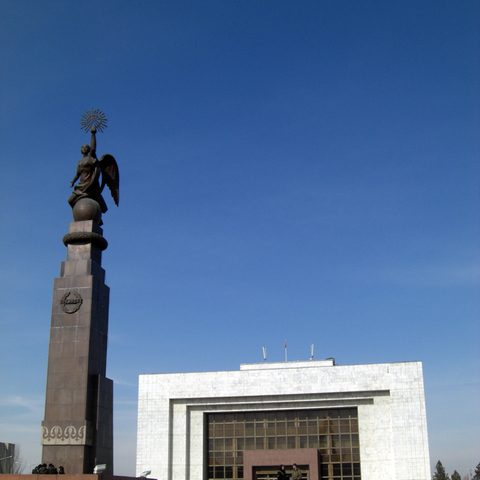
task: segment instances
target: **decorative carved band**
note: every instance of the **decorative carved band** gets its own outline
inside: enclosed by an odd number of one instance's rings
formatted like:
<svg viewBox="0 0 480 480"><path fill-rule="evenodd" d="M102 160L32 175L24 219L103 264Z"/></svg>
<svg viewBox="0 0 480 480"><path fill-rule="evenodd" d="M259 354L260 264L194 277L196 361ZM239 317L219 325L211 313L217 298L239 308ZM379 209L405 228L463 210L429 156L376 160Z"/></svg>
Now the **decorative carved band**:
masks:
<svg viewBox="0 0 480 480"><path fill-rule="evenodd" d="M83 300L79 293L75 292L69 292L65 293L60 301L61 306L63 311L68 314L73 314L79 310L83 302ZM70 294L73 296L69 299Z"/></svg>
<svg viewBox="0 0 480 480"><path fill-rule="evenodd" d="M82 244L91 243L98 248L103 251L108 247L108 243L106 239L102 235L92 232L72 232L64 235L63 240L64 245L67 246L70 244Z"/></svg>
<svg viewBox="0 0 480 480"><path fill-rule="evenodd" d="M76 427L72 425L68 425L63 428L59 425L55 425L50 428L44 424L42 427L42 445L92 445L93 437L93 427L86 424Z"/></svg>

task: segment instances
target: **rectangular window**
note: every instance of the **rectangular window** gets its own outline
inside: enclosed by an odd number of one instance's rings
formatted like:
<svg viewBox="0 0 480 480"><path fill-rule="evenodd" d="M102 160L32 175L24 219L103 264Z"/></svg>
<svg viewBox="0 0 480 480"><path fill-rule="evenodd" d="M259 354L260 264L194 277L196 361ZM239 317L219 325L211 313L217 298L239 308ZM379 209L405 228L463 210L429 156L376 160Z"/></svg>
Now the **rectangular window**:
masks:
<svg viewBox="0 0 480 480"><path fill-rule="evenodd" d="M286 449L286 437L277 437L277 448L278 450L282 450Z"/></svg>
<svg viewBox="0 0 480 480"><path fill-rule="evenodd" d="M308 448L319 448L318 436L314 435L309 435L308 438Z"/></svg>
<svg viewBox="0 0 480 480"><path fill-rule="evenodd" d="M358 419L356 418L352 418L350 422L351 433L358 433Z"/></svg>
<svg viewBox="0 0 480 480"><path fill-rule="evenodd" d="M270 450L275 450L275 437L268 437L267 440L267 449Z"/></svg>

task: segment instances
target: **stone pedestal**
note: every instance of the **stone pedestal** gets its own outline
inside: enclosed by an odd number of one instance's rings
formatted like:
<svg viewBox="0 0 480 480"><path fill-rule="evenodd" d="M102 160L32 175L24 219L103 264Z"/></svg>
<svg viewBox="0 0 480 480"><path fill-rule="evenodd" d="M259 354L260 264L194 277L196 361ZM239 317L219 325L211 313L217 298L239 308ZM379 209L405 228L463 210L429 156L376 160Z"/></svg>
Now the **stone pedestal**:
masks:
<svg viewBox="0 0 480 480"><path fill-rule="evenodd" d="M96 464L107 464L106 474L113 475L113 382L105 377L107 348L109 296L109 287L104 283L105 273L101 266L102 251L108 246L102 235L102 229L93 221L70 222L69 233L62 239L67 247L67 260L61 264L60 277L54 280L54 286L50 335L45 411L41 440L43 446L42 463L65 466L65 471L71 474L91 474Z"/></svg>

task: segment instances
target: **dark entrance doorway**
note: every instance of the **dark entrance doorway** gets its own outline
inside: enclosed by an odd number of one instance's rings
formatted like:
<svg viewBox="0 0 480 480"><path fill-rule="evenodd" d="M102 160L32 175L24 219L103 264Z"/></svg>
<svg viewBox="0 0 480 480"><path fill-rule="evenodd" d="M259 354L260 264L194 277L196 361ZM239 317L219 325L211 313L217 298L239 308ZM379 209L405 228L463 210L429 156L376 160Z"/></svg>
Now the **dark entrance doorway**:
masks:
<svg viewBox="0 0 480 480"><path fill-rule="evenodd" d="M277 472L279 468L279 464L274 466L254 466L252 469L252 480L277 480ZM298 467L302 473L302 480L309 480L310 477L309 472L309 464L305 465L298 465ZM284 465L288 475L290 475L293 468L292 465Z"/></svg>

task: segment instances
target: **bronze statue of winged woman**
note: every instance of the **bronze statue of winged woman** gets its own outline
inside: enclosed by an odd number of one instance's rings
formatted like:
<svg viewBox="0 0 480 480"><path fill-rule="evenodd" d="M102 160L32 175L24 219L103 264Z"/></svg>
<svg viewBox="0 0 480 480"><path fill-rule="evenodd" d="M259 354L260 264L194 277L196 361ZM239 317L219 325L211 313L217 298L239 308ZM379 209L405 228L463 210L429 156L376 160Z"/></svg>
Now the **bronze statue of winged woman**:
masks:
<svg viewBox="0 0 480 480"><path fill-rule="evenodd" d="M96 134L97 130L101 132L106 126L106 120L103 113L98 110L93 110L83 115L81 124L83 129L91 132L91 145L85 144L81 146L81 152L83 156L78 162L76 174L71 182L71 188L78 181L68 201L72 208L74 221L94 220L98 225L102 225L101 214L107 212L107 206L102 196L103 189L107 184L117 207L119 202L119 170L115 158L109 154L105 154L99 160L96 155Z"/></svg>

